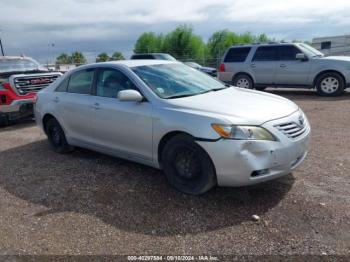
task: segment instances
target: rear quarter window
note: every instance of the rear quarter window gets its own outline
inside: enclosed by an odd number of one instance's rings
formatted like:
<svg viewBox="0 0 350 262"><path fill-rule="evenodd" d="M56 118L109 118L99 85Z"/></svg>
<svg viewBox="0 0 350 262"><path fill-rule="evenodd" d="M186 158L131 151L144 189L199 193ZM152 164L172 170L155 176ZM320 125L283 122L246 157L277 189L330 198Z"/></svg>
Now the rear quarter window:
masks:
<svg viewBox="0 0 350 262"><path fill-rule="evenodd" d="M230 48L225 57L224 62L244 62L246 59L251 49L250 47L242 47L238 48Z"/></svg>

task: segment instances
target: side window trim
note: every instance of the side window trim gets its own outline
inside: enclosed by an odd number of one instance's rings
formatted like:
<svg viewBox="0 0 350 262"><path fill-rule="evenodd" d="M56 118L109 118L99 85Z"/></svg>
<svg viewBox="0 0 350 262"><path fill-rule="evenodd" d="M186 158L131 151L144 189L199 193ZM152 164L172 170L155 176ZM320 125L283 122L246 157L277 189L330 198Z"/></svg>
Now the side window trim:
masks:
<svg viewBox="0 0 350 262"><path fill-rule="evenodd" d="M71 75L68 75L70 76L64 78L62 82L61 80L61 83L55 88L55 92L66 93L68 92L68 87ZM67 83L64 91L58 91L58 90L60 87L67 79Z"/></svg>
<svg viewBox="0 0 350 262"><path fill-rule="evenodd" d="M69 75L69 77L66 90L67 93L83 95L92 95L93 89L93 85L95 80L96 74L96 68L86 68L88 69L83 69L72 73L72 74ZM72 76L77 73L81 73L82 72L93 72L92 80L90 85L89 92L88 94L79 93L69 92L69 86L71 79Z"/></svg>
<svg viewBox="0 0 350 262"><path fill-rule="evenodd" d="M141 94L144 98L144 102L148 102L147 98L145 97L143 93L140 89L136 82L121 70L119 68L109 67L97 67L99 68L95 68L95 72L93 82L93 86L92 90L93 90L92 94L93 96L97 96L97 80L99 72L105 70L115 70L120 72L121 73L134 85L138 92L142 93ZM106 98L111 98L109 97L103 97ZM110 99L114 99L116 98L112 98ZM98 97L100 97L99 95Z"/></svg>

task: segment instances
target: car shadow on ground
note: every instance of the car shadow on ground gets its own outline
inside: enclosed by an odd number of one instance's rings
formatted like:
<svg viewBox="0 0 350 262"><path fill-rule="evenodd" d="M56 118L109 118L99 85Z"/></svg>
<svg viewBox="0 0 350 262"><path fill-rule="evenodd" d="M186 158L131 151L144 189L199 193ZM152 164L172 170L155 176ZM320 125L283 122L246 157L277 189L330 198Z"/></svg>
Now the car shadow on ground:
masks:
<svg viewBox="0 0 350 262"><path fill-rule="evenodd" d="M294 183L294 177L289 175L280 179L255 186L239 188L215 188L202 196L192 196L180 193L170 187L160 171L152 168L86 150L79 149L68 155L60 155L53 152L44 140L1 152L0 157L0 186L15 196L35 204L44 206L43 211L39 212L34 216L41 216L52 215L58 212L74 212L94 216L106 223L125 231L162 236L180 234L194 234L233 226L250 220L253 214L262 215L274 207L283 199Z"/></svg>
<svg viewBox="0 0 350 262"><path fill-rule="evenodd" d="M14 121L7 125L0 125L0 133L2 132L14 130L17 130L33 126L37 125L36 124L33 118L25 118L27 119L22 119Z"/></svg>
<svg viewBox="0 0 350 262"><path fill-rule="evenodd" d="M335 101L350 100L350 91L346 90L342 95L334 97L329 97L321 96L317 94L316 90L312 89L307 90L303 89L281 88L275 89L277 88L267 88L266 91L268 93L279 95L287 98L292 100L299 101L307 100L308 101Z"/></svg>

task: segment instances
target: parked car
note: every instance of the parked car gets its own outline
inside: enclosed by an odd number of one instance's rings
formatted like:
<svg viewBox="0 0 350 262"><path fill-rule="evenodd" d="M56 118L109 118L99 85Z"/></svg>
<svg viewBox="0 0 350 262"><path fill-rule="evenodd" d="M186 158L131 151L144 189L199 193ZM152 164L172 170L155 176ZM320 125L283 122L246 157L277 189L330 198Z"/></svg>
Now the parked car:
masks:
<svg viewBox="0 0 350 262"><path fill-rule="evenodd" d="M35 97L37 92L44 88L57 79L62 74L49 72L48 70L41 67L38 62L29 57L17 56L0 56L0 125L6 124L10 121L25 117L33 114L33 100Z"/></svg>
<svg viewBox="0 0 350 262"><path fill-rule="evenodd" d="M162 53L146 53L142 54L133 54L130 59L134 60L137 59L147 60L150 59L159 60L163 60L176 61L176 59L172 56L170 54Z"/></svg>
<svg viewBox="0 0 350 262"><path fill-rule="evenodd" d="M307 44L301 43L274 43L270 44L255 44L235 46L228 49L223 57L219 70L219 79L239 87L262 90L268 87L277 87L316 88L318 94L325 96L334 96L342 94L345 88L350 87L350 57L332 56L326 57L320 52Z"/></svg>
<svg viewBox="0 0 350 262"><path fill-rule="evenodd" d="M208 75L212 75L210 76L216 77L217 75L217 70L216 68L208 67L204 67L197 63L193 62L185 62L183 63L191 67L208 74Z"/></svg>
<svg viewBox="0 0 350 262"><path fill-rule="evenodd" d="M284 98L270 94L228 86L207 75L192 69L180 62L152 60L124 60L124 61L101 63L82 66L69 72L45 89L38 93L35 110L37 124L44 130L53 149L59 153L67 153L73 150L75 146L82 147L123 158L162 169L169 183L180 191L191 194L202 194L217 184L221 186L239 186L255 184L280 177L289 173L303 161L307 153L310 128L307 118L296 104Z"/></svg>

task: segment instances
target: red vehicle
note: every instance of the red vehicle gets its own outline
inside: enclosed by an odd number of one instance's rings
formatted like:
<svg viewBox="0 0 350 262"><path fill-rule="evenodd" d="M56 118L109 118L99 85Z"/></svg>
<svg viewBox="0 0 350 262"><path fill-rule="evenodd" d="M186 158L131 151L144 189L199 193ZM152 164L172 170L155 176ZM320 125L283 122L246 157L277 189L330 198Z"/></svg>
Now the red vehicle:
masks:
<svg viewBox="0 0 350 262"><path fill-rule="evenodd" d="M11 121L30 116L33 114L33 103L37 92L46 87L57 79L62 74L57 72L49 72L48 70L41 67L38 62L28 57L20 56L0 56L0 125L6 125Z"/></svg>

